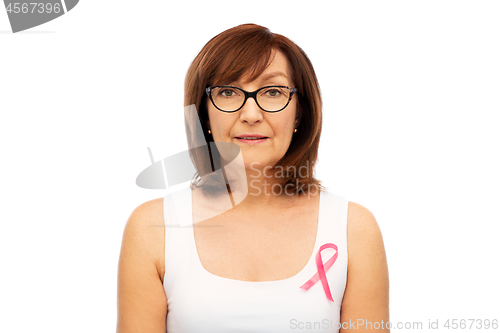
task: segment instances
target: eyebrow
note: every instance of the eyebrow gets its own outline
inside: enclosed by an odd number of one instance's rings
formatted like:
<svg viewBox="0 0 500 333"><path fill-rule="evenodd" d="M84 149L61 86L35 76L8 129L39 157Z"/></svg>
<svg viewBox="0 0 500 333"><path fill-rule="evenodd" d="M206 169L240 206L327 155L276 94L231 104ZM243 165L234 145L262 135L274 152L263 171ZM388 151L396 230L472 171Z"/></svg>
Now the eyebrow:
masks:
<svg viewBox="0 0 500 333"><path fill-rule="evenodd" d="M266 81L272 78L279 76L286 77L284 78L289 79L287 75L284 73L280 71L275 71L277 72L272 72L265 75L261 78L261 81ZM233 83L228 83L225 85L232 85L240 81L238 80L236 81L231 82ZM222 83L221 85L223 85Z"/></svg>
<svg viewBox="0 0 500 333"><path fill-rule="evenodd" d="M273 72L271 73L270 73L262 77L262 81L265 81L271 78L278 76L282 76L288 79L288 76L282 72Z"/></svg>

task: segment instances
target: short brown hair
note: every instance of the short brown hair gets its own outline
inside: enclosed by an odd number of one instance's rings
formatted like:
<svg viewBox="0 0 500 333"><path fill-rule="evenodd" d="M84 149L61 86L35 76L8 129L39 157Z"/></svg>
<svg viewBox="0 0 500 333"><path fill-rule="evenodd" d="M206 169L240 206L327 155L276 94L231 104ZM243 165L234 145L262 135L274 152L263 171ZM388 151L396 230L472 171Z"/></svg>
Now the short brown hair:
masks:
<svg viewBox="0 0 500 333"><path fill-rule="evenodd" d="M299 124L286 153L275 165L275 170L307 168L307 175L303 176L295 172L287 174L275 181L283 186L290 184L287 188L295 190L301 187L307 193L309 187L314 186L324 189L323 185L314 176L314 169L317 159L322 123L322 103L320 89L314 69L309 59L303 50L289 39L279 34L273 33L265 27L254 24L243 24L224 31L211 39L202 49L193 61L186 75L184 100L185 106L195 105L205 138L196 138L197 142L213 142L212 135L208 134L208 117L206 88L238 80L244 75L248 75L248 82L253 81L265 70L272 60L273 49L281 51L289 61L292 81L297 89L297 109ZM212 166L203 163L193 147L189 147L191 156L197 172L191 186L203 185L200 181L200 176L212 172Z"/></svg>

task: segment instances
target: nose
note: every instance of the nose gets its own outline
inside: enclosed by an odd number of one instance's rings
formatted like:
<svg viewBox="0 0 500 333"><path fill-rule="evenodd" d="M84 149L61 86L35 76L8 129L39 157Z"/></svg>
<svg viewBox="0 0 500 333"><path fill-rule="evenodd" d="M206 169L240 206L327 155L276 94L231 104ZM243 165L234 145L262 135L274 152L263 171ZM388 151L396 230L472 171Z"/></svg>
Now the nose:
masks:
<svg viewBox="0 0 500 333"><path fill-rule="evenodd" d="M249 97L246 101L242 108L239 111L239 117L242 122L247 122L250 124L252 124L256 122L261 122L263 118L263 111L260 109L255 100L254 97Z"/></svg>

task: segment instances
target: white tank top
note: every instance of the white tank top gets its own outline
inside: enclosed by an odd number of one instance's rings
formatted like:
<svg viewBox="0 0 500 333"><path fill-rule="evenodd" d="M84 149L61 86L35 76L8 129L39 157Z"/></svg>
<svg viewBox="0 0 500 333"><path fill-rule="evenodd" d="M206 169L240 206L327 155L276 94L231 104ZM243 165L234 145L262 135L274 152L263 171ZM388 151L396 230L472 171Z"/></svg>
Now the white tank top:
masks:
<svg viewBox="0 0 500 333"><path fill-rule="evenodd" d="M163 284L167 299L168 309L166 323L167 333L228 333L257 332L262 333L301 332L339 332L340 311L347 280L347 242L346 235L348 202L345 198L326 191L320 191L319 216L317 234L313 254L304 268L298 273L290 278L272 281L243 281L217 276L207 271L202 265L197 252L192 224L192 191L189 187L167 194L164 199L165 243L165 272ZM321 245L331 242L337 246L338 256L335 262L325 273L333 302L327 298L322 282L318 281L307 290L299 288L318 272L316 256ZM334 248L326 248L321 252L322 262L326 263L336 252Z"/></svg>

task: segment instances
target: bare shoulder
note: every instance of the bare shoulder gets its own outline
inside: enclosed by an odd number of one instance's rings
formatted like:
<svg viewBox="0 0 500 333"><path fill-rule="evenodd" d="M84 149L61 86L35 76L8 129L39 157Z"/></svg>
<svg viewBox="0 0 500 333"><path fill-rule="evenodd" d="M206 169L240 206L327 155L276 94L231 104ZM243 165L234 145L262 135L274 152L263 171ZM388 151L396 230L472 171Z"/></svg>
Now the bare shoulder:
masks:
<svg viewBox="0 0 500 333"><path fill-rule="evenodd" d="M141 204L133 210L125 225L118 267L118 304L117 333L148 332L165 332L165 324L167 309L167 302L162 283L162 276L159 272L158 268L163 257L164 230L163 219L163 204L162 199L154 199Z"/></svg>
<svg viewBox="0 0 500 333"><path fill-rule="evenodd" d="M138 217L144 217L151 218L156 217L156 218L160 217L163 221L163 198L158 198L147 201L143 203L138 206L132 211L131 216Z"/></svg>
<svg viewBox="0 0 500 333"><path fill-rule="evenodd" d="M376 265L377 261L384 260L385 262L385 252L382 234L378 223L375 217L369 209L355 202L349 202L348 208L347 229L347 242L349 258L348 263L348 272L358 268L366 269L368 265ZM377 260L372 259L379 258Z"/></svg>
<svg viewBox="0 0 500 333"><path fill-rule="evenodd" d="M380 229L378 224L374 216L370 210L363 206L357 203L349 201L348 210L347 227L348 239L350 238L354 241L362 239L366 240L371 239L375 241L382 241L382 237Z"/></svg>
<svg viewBox="0 0 500 333"><path fill-rule="evenodd" d="M132 212L126 224L123 235L123 242L130 241L136 248L137 253L142 255L142 259L150 261L156 266L159 271L162 267L164 251L164 229L163 206L163 198L157 198L145 202L136 207Z"/></svg>
<svg viewBox="0 0 500 333"><path fill-rule="evenodd" d="M361 319L373 322L387 322L389 318L389 282L388 269L384 244L381 231L376 219L370 210L356 202L349 202L347 224L347 250L348 254L347 283L342 304L341 317L342 322L356 321ZM340 330L341 333L351 332L350 328ZM383 332L390 332L387 328L376 331Z"/></svg>

